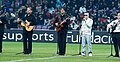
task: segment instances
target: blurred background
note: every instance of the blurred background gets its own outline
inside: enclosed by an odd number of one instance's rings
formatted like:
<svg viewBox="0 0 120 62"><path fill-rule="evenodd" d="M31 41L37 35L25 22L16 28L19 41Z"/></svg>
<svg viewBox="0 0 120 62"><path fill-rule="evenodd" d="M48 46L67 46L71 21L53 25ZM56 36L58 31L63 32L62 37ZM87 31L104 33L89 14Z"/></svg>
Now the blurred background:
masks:
<svg viewBox="0 0 120 62"><path fill-rule="evenodd" d="M93 29L93 30L102 31L106 31L106 27L108 23L109 23L116 18L116 14L120 9L120 0L0 0L0 15L5 16L7 20L7 24L6 29L21 29L21 26L16 23L13 22L16 20L16 19L10 16L10 13L13 13L17 15L17 17L21 18L22 19L26 13L25 10L26 12L26 7L32 7L33 11L33 13L35 16L37 20L37 24L34 29L42 29L53 30L56 28L53 25L54 21L56 18L57 17L58 17L60 13L59 14L59 9L63 7L64 8L65 8L66 13L70 18L69 30L79 30L79 28L81 25L82 18L84 17L83 14L84 12L88 12L90 13L90 17L94 20Z"/></svg>

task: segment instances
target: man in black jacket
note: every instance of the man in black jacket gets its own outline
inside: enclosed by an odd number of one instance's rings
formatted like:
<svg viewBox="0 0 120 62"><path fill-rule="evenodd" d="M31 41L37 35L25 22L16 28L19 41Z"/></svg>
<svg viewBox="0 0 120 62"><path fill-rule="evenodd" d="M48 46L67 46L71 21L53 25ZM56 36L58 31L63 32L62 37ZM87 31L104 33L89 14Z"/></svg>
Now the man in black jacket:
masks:
<svg viewBox="0 0 120 62"><path fill-rule="evenodd" d="M117 19L112 21L112 22L107 25L108 28L112 29L111 35L114 46L115 54L114 58L115 57L119 57L120 43L120 12L118 12L117 15Z"/></svg>
<svg viewBox="0 0 120 62"><path fill-rule="evenodd" d="M35 17L32 13L32 8L30 7L28 7L26 13L28 13L24 16L23 21L27 24L23 25L25 24L23 23L20 24L25 27L23 27L23 45L24 49L23 47L24 51L23 49L24 54L31 54L32 52L32 39L33 29L31 29L31 26L33 28L36 23L36 21ZM30 31L29 29L30 28Z"/></svg>
<svg viewBox="0 0 120 62"><path fill-rule="evenodd" d="M59 11L61 12L60 16L57 17L54 23L54 26L56 26L57 35L58 37L58 42L57 40L58 44L58 50L59 50L58 54L61 55L65 55L66 49L66 41L67 33L68 29L69 19L67 19L67 16L65 14L65 10L63 8Z"/></svg>
<svg viewBox="0 0 120 62"><path fill-rule="evenodd" d="M3 13L2 16L0 18L0 55L2 52L2 43L4 31L5 25L7 22L5 17Z"/></svg>

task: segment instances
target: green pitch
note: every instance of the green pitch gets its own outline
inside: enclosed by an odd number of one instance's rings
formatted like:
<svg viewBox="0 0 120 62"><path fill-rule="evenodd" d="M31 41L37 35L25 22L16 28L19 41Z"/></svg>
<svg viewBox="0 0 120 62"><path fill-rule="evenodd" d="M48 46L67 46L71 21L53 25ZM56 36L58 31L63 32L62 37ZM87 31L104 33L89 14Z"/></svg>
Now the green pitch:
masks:
<svg viewBox="0 0 120 62"><path fill-rule="evenodd" d="M23 43L21 42L3 42L3 52L4 53L0 54L0 62L120 62L120 58L113 57L109 57L108 59L108 57L110 54L110 45L106 44L92 44L93 50L93 56L91 57L88 56L88 53L86 57L76 55L74 55L79 53L79 44L73 44L67 43L66 54L66 56L59 56L55 55L56 51L56 43L45 43L37 42L33 42L33 47L32 54L30 55L20 54L16 55L16 53L22 52L23 48Z"/></svg>

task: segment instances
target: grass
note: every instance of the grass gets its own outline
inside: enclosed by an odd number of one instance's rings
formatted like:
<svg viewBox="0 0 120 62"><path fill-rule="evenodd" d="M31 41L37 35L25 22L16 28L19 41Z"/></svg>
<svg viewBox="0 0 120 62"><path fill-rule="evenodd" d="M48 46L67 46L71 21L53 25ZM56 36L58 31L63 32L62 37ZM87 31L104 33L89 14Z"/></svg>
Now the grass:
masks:
<svg viewBox="0 0 120 62"><path fill-rule="evenodd" d="M106 44L92 44L93 50L93 56L91 57L90 58L87 53L87 56L83 57L83 56L74 55L74 54L78 54L79 52L79 44L73 44L67 43L66 52L66 56L57 56L55 55L56 51L56 43L45 43L37 42L33 42L33 47L32 54L30 55L20 54L16 55L16 53L22 52L23 46L22 47L23 43L21 42L3 42L3 52L4 53L0 54L0 62L120 62L120 58L110 57L108 59L108 57L110 54L110 45Z"/></svg>

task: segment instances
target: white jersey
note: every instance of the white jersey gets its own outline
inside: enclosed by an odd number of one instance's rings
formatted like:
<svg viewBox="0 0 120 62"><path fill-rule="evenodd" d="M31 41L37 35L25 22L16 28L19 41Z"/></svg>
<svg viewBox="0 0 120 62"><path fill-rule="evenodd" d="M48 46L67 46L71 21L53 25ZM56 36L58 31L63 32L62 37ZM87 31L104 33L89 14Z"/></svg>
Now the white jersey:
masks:
<svg viewBox="0 0 120 62"><path fill-rule="evenodd" d="M93 24L93 20L90 18L86 19L88 20L82 21L81 32L81 34L84 34L91 35L92 26Z"/></svg>

